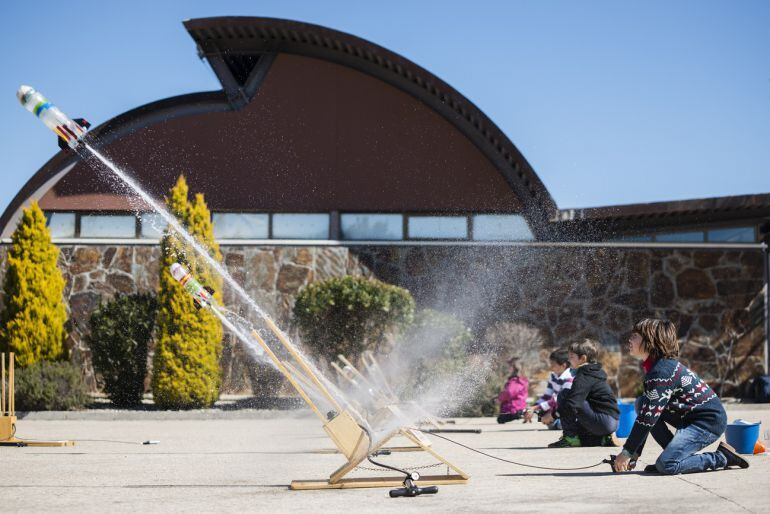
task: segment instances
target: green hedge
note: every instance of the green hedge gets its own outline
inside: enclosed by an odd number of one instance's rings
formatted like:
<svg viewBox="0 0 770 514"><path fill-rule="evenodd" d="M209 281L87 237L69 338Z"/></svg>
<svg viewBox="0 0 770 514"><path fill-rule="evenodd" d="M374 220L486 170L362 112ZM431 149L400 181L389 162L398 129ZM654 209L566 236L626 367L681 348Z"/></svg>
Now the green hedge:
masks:
<svg viewBox="0 0 770 514"><path fill-rule="evenodd" d="M327 360L334 360L338 354L344 354L355 362L364 350L380 350L392 334L397 333L413 319L415 302L408 290L376 280L355 276L338 277L310 284L299 293L293 310L294 320L303 337L303 341L318 355Z"/></svg>
<svg viewBox="0 0 770 514"><path fill-rule="evenodd" d="M22 411L57 410L75 410L83 408L89 402L89 396L79 367L70 362L51 362L41 361L25 368L17 369L15 376L15 398L17 410Z"/></svg>
<svg viewBox="0 0 770 514"><path fill-rule="evenodd" d="M88 341L92 354L92 359L95 371L100 375L106 394L117 407L134 407L141 404L147 370L147 361L148 345L153 332L158 303L152 294L135 294L126 296L119 296L94 312L90 319L91 332Z"/></svg>

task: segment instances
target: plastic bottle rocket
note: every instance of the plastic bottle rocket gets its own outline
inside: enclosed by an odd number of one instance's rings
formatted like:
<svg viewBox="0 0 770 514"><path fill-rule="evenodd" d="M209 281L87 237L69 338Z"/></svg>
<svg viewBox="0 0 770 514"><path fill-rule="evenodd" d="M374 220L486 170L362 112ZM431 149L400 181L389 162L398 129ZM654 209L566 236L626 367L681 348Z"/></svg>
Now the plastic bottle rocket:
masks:
<svg viewBox="0 0 770 514"><path fill-rule="evenodd" d="M214 291L211 287L204 286L193 277L190 271L180 263L174 263L170 266L169 270L174 279L178 281L192 297L197 308L204 308L214 306L214 301L213 297Z"/></svg>
<svg viewBox="0 0 770 514"><path fill-rule="evenodd" d="M51 130L58 136L58 145L64 150L77 149L91 124L82 118L71 119L55 106L48 101L45 97L30 86L22 85L17 92L17 97L22 105L30 112L34 114Z"/></svg>

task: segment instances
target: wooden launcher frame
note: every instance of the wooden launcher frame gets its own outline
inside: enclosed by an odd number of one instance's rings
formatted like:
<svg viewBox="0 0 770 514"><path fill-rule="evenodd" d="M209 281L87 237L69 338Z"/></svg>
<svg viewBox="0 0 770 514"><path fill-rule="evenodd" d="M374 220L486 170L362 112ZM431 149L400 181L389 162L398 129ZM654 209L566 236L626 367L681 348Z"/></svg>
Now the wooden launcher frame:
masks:
<svg viewBox="0 0 770 514"><path fill-rule="evenodd" d="M430 443L421 432L409 427L399 427L389 432L374 445L370 434L359 424L354 415L361 417L349 406L346 410L329 391L312 367L288 340L271 319L265 317L263 321L296 363L281 360L270 348L256 330L250 331L252 335L279 370L322 422L323 428L338 449L346 457L347 462L331 474L328 480L291 481L290 489L297 490L389 487L400 487L406 477L382 477L344 478L372 454L394 438L400 436L406 438L423 451L427 452L455 473L445 475L423 476L419 479L419 485L442 485L467 483L469 476L430 447ZM309 395L307 390L314 390L332 405L336 415L329 420ZM385 417L393 412L384 412Z"/></svg>
<svg viewBox="0 0 770 514"><path fill-rule="evenodd" d="M26 446L39 447L53 447L74 446L74 441L51 441L29 440L19 439L15 437L17 418L15 414L15 354L11 352L9 353L0 353L0 446L11 446L22 447ZM6 369L6 360L8 363Z"/></svg>

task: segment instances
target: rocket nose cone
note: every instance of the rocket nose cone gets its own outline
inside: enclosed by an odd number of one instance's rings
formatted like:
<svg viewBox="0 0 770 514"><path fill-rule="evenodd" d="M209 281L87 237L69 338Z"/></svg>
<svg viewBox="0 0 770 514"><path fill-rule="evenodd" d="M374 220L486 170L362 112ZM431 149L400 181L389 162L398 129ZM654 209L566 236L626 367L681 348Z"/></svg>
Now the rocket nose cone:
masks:
<svg viewBox="0 0 770 514"><path fill-rule="evenodd" d="M170 267L170 271L171 275L176 279L174 280L181 281L188 273L185 267L178 263L173 263Z"/></svg>
<svg viewBox="0 0 770 514"><path fill-rule="evenodd" d="M23 105L25 101L25 97L31 92L35 90L31 87L26 85L21 85L17 91L17 98Z"/></svg>

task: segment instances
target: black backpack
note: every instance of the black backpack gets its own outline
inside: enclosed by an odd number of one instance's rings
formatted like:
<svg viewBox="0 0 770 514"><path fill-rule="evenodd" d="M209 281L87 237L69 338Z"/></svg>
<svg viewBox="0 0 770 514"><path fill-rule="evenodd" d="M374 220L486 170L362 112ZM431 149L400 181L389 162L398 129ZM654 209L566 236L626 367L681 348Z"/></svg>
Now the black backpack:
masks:
<svg viewBox="0 0 770 514"><path fill-rule="evenodd" d="M754 401L758 403L770 403L770 375L762 375L755 378L752 389Z"/></svg>

